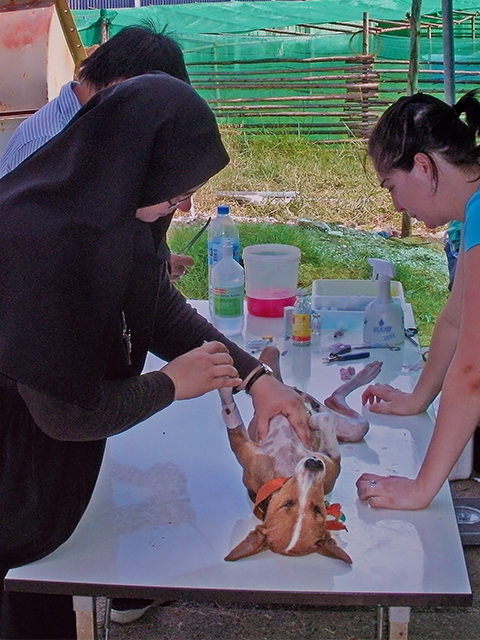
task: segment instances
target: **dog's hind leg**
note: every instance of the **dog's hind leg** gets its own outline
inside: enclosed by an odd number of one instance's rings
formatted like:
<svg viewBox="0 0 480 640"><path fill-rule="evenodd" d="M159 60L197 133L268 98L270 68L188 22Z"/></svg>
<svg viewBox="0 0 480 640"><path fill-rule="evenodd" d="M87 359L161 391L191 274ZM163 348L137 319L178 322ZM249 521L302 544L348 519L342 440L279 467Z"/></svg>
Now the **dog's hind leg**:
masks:
<svg viewBox="0 0 480 640"><path fill-rule="evenodd" d="M340 454L336 430L336 421L337 419L335 413L328 410L325 410L320 413L315 413L309 418L310 426L315 432L316 436L318 439L318 451L327 455L333 460L338 461L340 460Z"/></svg>
<svg viewBox="0 0 480 640"><path fill-rule="evenodd" d="M338 414L337 429L337 436L340 441L351 442L359 441L367 432L369 428L368 421L346 403L346 398L352 391L361 386L367 384L376 377L381 369L383 363L379 361L375 361L368 364L349 381L342 385L333 392L331 396L325 399L325 406Z"/></svg>
<svg viewBox="0 0 480 640"><path fill-rule="evenodd" d="M318 446L317 450L322 456L325 467L325 474L324 489L326 494L331 491L340 472L340 452L336 432L337 416L327 409L320 413L316 413L310 417L310 427L315 430L316 437L318 438Z"/></svg>

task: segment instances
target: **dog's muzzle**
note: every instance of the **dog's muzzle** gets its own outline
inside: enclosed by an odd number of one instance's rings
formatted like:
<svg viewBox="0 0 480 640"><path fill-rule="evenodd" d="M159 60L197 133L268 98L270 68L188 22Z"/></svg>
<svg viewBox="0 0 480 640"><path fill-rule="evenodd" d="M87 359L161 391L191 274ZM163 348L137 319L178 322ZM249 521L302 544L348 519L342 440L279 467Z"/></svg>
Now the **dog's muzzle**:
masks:
<svg viewBox="0 0 480 640"><path fill-rule="evenodd" d="M324 465L323 461L317 458L311 457L305 460L304 464L304 468L309 471L315 472L319 472L324 470Z"/></svg>

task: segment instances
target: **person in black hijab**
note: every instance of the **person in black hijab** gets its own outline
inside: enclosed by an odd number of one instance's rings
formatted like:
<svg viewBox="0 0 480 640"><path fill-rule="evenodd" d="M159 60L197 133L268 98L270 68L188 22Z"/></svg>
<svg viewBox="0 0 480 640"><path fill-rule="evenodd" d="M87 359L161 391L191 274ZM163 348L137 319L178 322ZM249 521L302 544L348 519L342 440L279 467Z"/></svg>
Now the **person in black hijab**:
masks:
<svg viewBox="0 0 480 640"><path fill-rule="evenodd" d="M210 108L189 85L162 72L133 78L99 92L78 113L66 128L0 181L0 467L0 576L10 568L42 558L69 538L88 504L100 468L106 438L139 423L177 399L191 398L224 386L241 388L260 371L260 363L218 332L189 305L168 278L165 262L158 255L157 222L229 162ZM66 614L64 626L59 611L50 615L44 600L39 608L33 596L3 593L0 626L1 638L75 638L74 612ZM269 418L283 411L301 437L307 443L307 415L297 393L268 375L257 376L250 389L260 433L266 433ZM167 361L162 370L141 374L148 350ZM39 609L54 626L41 628Z"/></svg>

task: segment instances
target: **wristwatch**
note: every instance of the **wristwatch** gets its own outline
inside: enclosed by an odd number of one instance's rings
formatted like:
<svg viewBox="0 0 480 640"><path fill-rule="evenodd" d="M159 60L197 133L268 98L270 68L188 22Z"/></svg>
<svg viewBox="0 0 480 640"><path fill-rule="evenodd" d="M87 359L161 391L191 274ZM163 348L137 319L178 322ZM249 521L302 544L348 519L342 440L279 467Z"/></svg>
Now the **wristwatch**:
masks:
<svg viewBox="0 0 480 640"><path fill-rule="evenodd" d="M245 386L245 391L248 395L253 384L262 376L266 374L267 375L273 375L274 373L272 368L268 365L264 363L261 363L260 367L248 381Z"/></svg>

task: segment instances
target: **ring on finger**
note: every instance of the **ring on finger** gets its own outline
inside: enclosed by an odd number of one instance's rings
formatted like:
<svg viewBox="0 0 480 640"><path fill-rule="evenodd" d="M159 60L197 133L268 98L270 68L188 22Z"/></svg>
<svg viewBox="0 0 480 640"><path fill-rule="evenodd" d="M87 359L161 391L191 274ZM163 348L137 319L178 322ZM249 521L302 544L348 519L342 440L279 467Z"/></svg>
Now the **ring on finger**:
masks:
<svg viewBox="0 0 480 640"><path fill-rule="evenodd" d="M375 480L371 480L370 483L370 488L375 488L377 485L377 481Z"/></svg>

